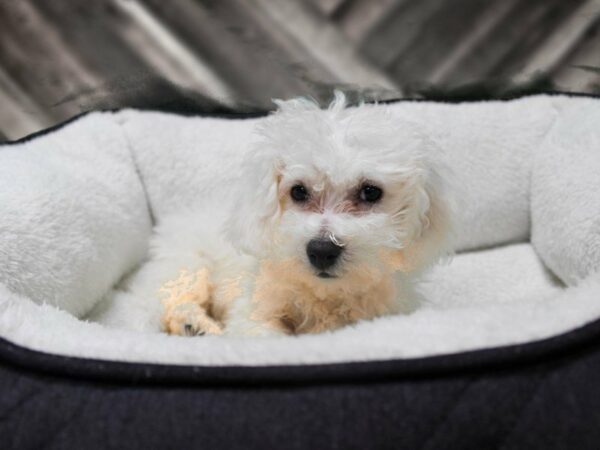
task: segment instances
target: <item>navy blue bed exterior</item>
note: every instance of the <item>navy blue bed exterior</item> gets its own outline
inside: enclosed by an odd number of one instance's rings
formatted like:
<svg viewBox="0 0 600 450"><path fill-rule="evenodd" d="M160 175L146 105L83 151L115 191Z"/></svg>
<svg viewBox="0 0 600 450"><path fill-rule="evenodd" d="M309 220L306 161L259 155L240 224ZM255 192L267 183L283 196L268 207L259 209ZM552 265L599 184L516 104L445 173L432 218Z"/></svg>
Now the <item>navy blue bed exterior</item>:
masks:
<svg viewBox="0 0 600 450"><path fill-rule="evenodd" d="M306 366L210 368L107 362L55 356L23 349L5 341L0 341L0 435L3 449L136 449L204 448L261 449L357 449L378 448L401 449L599 449L600 439L600 320L575 331L537 343L413 360Z"/></svg>
<svg viewBox="0 0 600 450"><path fill-rule="evenodd" d="M376 362L270 367L192 367L112 362L56 356L29 350L0 339L0 449L185 449L189 448L264 449L479 449L600 449L600 319L581 328L540 342L445 356Z"/></svg>

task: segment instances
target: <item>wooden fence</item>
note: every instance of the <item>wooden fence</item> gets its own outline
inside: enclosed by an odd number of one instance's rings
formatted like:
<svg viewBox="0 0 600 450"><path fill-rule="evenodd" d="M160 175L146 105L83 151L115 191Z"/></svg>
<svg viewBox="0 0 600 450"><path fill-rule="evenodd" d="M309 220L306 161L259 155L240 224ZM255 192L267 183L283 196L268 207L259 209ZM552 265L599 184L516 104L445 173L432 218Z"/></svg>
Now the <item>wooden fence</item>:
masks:
<svg viewBox="0 0 600 450"><path fill-rule="evenodd" d="M375 97L420 96L457 91L483 83L498 89L523 85L542 79L553 89L583 92L600 92L600 0L144 0L0 0L0 139L15 139L90 109L127 107L198 110L249 110L270 108L271 99L309 94L323 101L330 96L333 85Z"/></svg>

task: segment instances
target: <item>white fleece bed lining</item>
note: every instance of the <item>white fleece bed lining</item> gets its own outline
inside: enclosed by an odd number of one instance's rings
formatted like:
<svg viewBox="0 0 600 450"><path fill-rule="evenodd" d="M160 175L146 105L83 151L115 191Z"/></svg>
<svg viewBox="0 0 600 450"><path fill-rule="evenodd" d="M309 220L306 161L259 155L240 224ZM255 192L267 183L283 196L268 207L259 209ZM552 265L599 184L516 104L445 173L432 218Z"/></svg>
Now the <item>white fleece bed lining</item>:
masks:
<svg viewBox="0 0 600 450"><path fill-rule="evenodd" d="M160 220L212 192L207 180L235 181L235 163L256 119L241 120L186 118L168 114L131 111L90 114L60 129L21 144L0 147L0 335L18 345L50 353L124 361L216 366L303 364L416 358L534 341L572 330L600 317L600 234L595 216L600 216L600 135L593 125L600 119L600 105L596 99L538 96L515 101L452 105L399 103L390 106L401 118L407 115L422 121L423 131L447 142L445 157L466 180L462 194L468 206L461 219L460 254L429 272L420 287L427 300L414 314L382 318L320 335L273 338L174 337L158 333L159 304L148 304L136 282L136 272L151 274L161 265L144 259L152 225L149 210ZM205 152L219 151L218 166L211 167ZM134 282L118 283L131 270Z"/></svg>

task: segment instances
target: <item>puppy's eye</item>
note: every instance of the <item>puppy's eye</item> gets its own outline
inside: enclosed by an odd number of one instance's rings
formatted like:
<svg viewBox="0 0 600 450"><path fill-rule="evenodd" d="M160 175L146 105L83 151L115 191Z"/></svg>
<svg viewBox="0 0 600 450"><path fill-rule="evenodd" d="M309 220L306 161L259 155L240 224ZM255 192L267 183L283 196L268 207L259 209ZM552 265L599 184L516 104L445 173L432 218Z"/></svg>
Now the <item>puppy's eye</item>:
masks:
<svg viewBox="0 0 600 450"><path fill-rule="evenodd" d="M290 195L294 201L299 202L304 202L308 200L309 196L308 192L304 186L299 184L293 186L290 191Z"/></svg>
<svg viewBox="0 0 600 450"><path fill-rule="evenodd" d="M360 200L370 203L374 203L378 202L381 198L383 194L382 189L373 185L368 184L361 187L359 194Z"/></svg>

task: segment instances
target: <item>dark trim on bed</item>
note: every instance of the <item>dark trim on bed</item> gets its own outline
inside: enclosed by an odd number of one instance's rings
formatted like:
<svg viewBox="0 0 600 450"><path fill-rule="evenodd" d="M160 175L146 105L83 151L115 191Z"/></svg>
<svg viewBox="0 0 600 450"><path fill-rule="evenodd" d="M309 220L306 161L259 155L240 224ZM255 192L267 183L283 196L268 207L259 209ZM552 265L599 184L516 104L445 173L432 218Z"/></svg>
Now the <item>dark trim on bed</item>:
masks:
<svg viewBox="0 0 600 450"><path fill-rule="evenodd" d="M600 351L600 318L577 329L542 340L521 344L443 355L409 359L321 364L284 365L276 366L195 366L124 362L82 358L51 354L25 348L0 337L0 362L18 369L73 379L141 384L180 385L188 384L253 386L262 385L303 385L337 383L382 382L417 378L435 378L460 375L475 375L487 371L501 372L509 370L528 369L537 365L560 364L584 355Z"/></svg>
<svg viewBox="0 0 600 450"><path fill-rule="evenodd" d="M470 97L450 96L446 98L403 98L384 100L376 102L366 102L369 103L390 104L402 102L430 102L450 104L471 103L476 103L486 101L509 101L529 97L543 95L574 97L594 98L600 99L600 94L580 93L572 92L554 91L538 92L534 91L529 93L510 95L504 97L498 98L474 99ZM203 117L229 119L250 119L263 117L269 114L271 111L231 112L213 112L199 113L186 109L176 110L172 108L167 110L153 109L147 111L156 111L188 117ZM127 108L115 108L113 109L99 110L82 112L62 122L45 129L38 131L23 137L16 140L0 142L0 147L27 142L35 138L54 132L75 121L94 112L118 112Z"/></svg>

